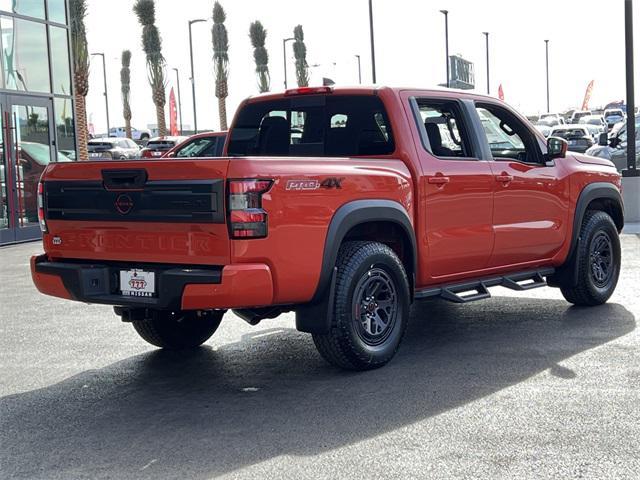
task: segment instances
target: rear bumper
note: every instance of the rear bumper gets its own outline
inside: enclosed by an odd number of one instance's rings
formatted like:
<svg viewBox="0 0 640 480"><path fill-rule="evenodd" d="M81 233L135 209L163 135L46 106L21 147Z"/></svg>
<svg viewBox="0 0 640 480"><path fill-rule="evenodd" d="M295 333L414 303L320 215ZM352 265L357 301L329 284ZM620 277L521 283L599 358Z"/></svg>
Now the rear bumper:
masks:
<svg viewBox="0 0 640 480"><path fill-rule="evenodd" d="M44 294L82 302L142 308L182 310L226 309L233 308L267 306L273 302L273 282L271 272L268 266L263 264L254 264L207 267L203 266L191 267L178 267L174 265L140 264L105 262L94 263L83 261L49 261L45 255L31 257L31 268L33 281L39 291ZM128 270L138 268L156 273L156 297L131 297L121 295L119 289L119 270Z"/></svg>

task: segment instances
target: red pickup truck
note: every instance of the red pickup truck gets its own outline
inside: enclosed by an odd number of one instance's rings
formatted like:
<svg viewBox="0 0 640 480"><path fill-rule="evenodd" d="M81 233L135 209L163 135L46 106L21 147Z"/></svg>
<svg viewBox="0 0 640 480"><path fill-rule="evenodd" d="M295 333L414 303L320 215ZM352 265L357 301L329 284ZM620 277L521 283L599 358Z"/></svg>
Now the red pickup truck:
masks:
<svg viewBox="0 0 640 480"><path fill-rule="evenodd" d="M493 285L522 290L548 285L560 288L567 301L580 305L603 304L614 292L620 271L619 233L624 226L620 176L609 161L567 152L567 143L558 137L545 140L526 119L497 99L449 90L318 87L250 97L239 107L225 145L225 158L144 160L118 163L88 162L49 165L39 185L39 216L44 235L44 255L32 258L33 281L42 293L73 300L114 305L116 313L150 343L165 348L198 347L213 334L228 308L251 324L294 310L298 330L311 333L321 356L338 367L361 370L382 366L394 356L406 329L411 302L433 296L460 303L488 298Z"/></svg>

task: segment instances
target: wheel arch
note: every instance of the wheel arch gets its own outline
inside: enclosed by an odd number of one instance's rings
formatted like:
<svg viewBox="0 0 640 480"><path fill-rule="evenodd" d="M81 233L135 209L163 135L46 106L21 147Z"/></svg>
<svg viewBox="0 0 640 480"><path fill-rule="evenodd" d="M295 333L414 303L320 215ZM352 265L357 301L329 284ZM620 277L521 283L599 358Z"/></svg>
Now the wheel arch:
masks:
<svg viewBox="0 0 640 480"><path fill-rule="evenodd" d="M323 254L321 269L317 286L313 297L308 305L304 305L296 310L296 325L298 330L313 333L319 333L329 331L331 321L333 289L335 278L335 266L339 249L344 241L357 240L377 241L386 244L396 252L403 263L410 283L410 294L412 300L417 266L417 251L415 235L412 222L407 211L400 203L390 200L372 200L355 200L341 206L334 214L328 228Z"/></svg>
<svg viewBox="0 0 640 480"><path fill-rule="evenodd" d="M587 211L592 210L603 211L611 216L619 233L624 228L624 212L622 196L619 190L614 184L606 182L595 182L584 187L577 200L573 221L571 243L565 262L549 279L549 285L556 286L564 285L577 285L577 264L575 256L579 246L582 222Z"/></svg>
<svg viewBox="0 0 640 480"><path fill-rule="evenodd" d="M321 272L313 299L318 301L329 285L340 247L344 241L357 240L377 241L386 244L396 252L402 261L410 281L416 272L417 260L416 243L414 229L408 214L404 207L400 203L390 200L358 200L347 203L338 209L331 220L326 237ZM385 227L391 230L385 232Z"/></svg>

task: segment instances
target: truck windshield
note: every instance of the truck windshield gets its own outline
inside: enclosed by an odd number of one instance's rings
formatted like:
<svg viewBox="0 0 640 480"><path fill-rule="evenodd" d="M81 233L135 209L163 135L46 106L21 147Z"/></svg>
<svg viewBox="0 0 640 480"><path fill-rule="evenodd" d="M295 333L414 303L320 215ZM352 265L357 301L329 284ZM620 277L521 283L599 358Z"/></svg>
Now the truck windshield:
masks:
<svg viewBox="0 0 640 480"><path fill-rule="evenodd" d="M381 100L373 95L302 95L281 99L249 103L240 111L232 131L228 149L228 156L317 156L321 157L387 155L394 151L393 135L387 115Z"/></svg>

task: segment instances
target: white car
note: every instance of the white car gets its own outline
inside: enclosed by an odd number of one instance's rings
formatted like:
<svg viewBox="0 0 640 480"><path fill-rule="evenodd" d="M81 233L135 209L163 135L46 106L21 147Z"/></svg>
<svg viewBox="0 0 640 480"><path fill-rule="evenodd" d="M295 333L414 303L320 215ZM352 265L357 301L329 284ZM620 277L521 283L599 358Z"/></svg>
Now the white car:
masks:
<svg viewBox="0 0 640 480"><path fill-rule="evenodd" d="M151 137L151 131L146 129L142 130L137 129L133 127L131 129L132 139L136 141L148 141ZM109 137L118 137L122 138L126 137L126 131L125 127L114 127L109 129Z"/></svg>
<svg viewBox="0 0 640 480"><path fill-rule="evenodd" d="M539 119L537 123L544 123L551 127L559 125L564 125L565 121L563 117L559 114L555 113L547 113L540 115Z"/></svg>

